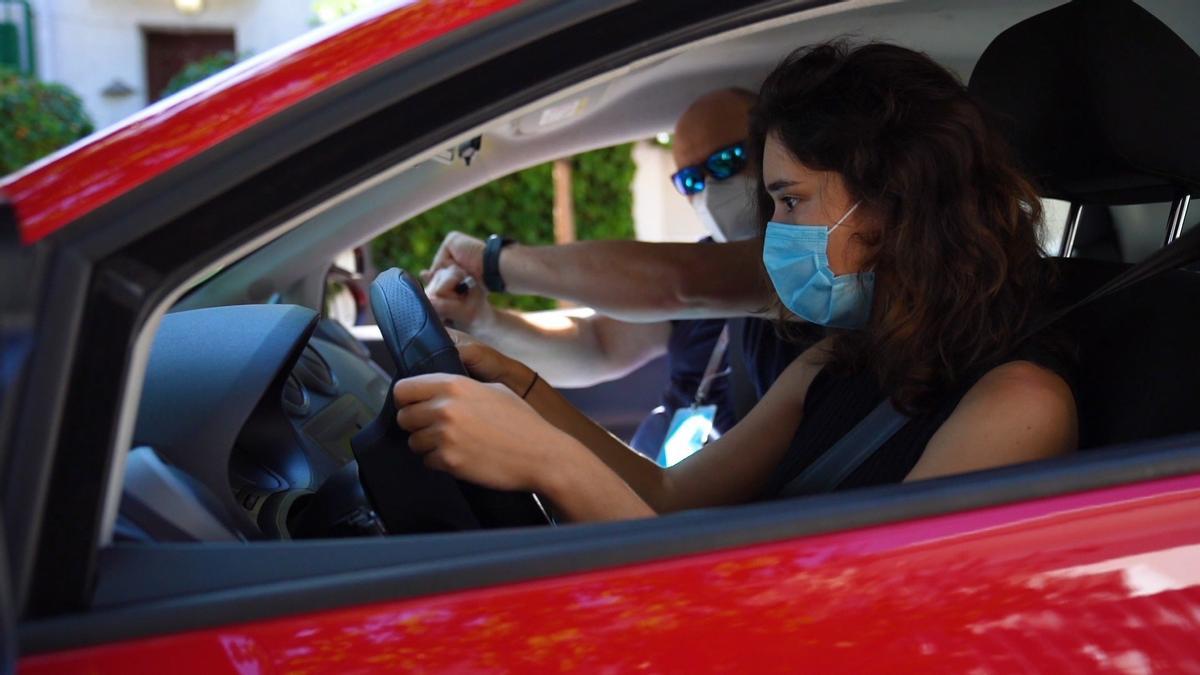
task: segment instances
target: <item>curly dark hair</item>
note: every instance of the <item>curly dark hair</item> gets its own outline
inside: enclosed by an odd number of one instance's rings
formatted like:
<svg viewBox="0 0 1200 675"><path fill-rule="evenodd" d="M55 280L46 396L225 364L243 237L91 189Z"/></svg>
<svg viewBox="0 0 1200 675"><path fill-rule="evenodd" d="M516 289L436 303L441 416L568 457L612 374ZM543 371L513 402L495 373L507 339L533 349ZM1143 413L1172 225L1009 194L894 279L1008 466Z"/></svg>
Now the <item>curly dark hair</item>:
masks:
<svg viewBox="0 0 1200 675"><path fill-rule="evenodd" d="M922 53L893 45L873 43L855 47L841 41L802 48L789 55L765 80L752 116L750 147L760 157L768 135L780 141L797 160L812 170L837 172L861 212L882 225L875 236L857 235L870 251L868 264L877 279L870 319L863 330L839 333L828 366L839 372L872 371L883 389L902 410L914 414L931 408L940 397L1009 357L1040 314L1054 278L1038 246L1043 211L1036 190L1018 169L1012 153L985 110L954 75ZM760 181L757 200L762 223L772 218L773 202Z"/></svg>

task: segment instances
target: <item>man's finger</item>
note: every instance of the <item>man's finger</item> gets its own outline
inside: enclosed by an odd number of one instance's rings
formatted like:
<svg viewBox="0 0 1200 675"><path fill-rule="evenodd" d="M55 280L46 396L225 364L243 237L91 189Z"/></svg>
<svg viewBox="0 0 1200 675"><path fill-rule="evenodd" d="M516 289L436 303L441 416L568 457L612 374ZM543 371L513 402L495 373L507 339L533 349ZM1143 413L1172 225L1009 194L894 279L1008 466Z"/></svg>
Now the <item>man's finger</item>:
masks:
<svg viewBox="0 0 1200 675"><path fill-rule="evenodd" d="M429 297L458 297L457 286L468 278L466 271L456 265L451 264L434 272L432 278L427 287Z"/></svg>
<svg viewBox="0 0 1200 675"><path fill-rule="evenodd" d="M440 269L454 262L450 244L458 234L457 232L451 232L444 238L439 247L430 266L430 270L435 272Z"/></svg>
<svg viewBox="0 0 1200 675"><path fill-rule="evenodd" d="M473 288L475 288L476 284L474 277L468 275L456 284L454 288L455 293L464 297L468 295Z"/></svg>

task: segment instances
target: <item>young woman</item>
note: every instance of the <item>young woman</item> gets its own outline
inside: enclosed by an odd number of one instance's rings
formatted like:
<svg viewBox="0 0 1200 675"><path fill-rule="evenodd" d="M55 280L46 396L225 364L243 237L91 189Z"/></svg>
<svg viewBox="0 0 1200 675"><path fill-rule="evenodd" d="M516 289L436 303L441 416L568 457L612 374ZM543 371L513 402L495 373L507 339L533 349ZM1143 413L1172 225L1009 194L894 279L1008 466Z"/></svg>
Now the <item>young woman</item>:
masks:
<svg viewBox="0 0 1200 675"><path fill-rule="evenodd" d="M765 227L762 261L778 297L782 325L798 319L829 326L828 337L796 359L743 421L702 451L666 470L634 453L567 403L528 368L462 335L456 335L464 362L478 381L452 376L422 376L396 384L397 424L411 432L410 445L429 465L494 489L537 491L571 521L622 518L771 498L886 397L912 419L841 485L851 487L919 479L1044 458L1072 451L1077 443L1076 409L1062 362L1043 338L1026 339L1043 315L1040 304L1049 294L1049 278L1037 244L1041 212L1036 192L1015 168L1004 143L957 78L923 55L897 46L827 44L796 51L765 80L754 115L751 142L760 159L759 199Z"/></svg>

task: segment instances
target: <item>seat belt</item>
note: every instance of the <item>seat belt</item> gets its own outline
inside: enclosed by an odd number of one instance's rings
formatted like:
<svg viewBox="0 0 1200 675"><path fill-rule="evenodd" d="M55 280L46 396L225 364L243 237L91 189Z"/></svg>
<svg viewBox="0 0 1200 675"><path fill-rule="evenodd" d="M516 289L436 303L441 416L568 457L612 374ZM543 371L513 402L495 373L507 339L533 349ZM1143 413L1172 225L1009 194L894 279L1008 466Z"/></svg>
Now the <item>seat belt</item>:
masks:
<svg viewBox="0 0 1200 675"><path fill-rule="evenodd" d="M838 486L908 422L910 418L896 410L889 399L885 399L861 420L845 435L797 476L786 484L780 494L781 498L832 491Z"/></svg>
<svg viewBox="0 0 1200 675"><path fill-rule="evenodd" d="M789 497L833 491L909 421L909 417L896 410L889 399L886 398L843 437L798 475L786 484L780 492L779 497ZM1200 256L1200 226L1197 226L1142 261L1128 268L1076 302L1056 312L1026 333L1021 342L1035 335L1081 307L1171 270L1180 268L1193 262Z"/></svg>
<svg viewBox="0 0 1200 675"><path fill-rule="evenodd" d="M1133 265L1096 289L1077 302L1057 312L1042 322L1025 336L1026 339L1046 328L1077 309L1109 295L1116 293L1168 271L1185 267L1200 258L1200 226L1196 226L1179 237L1173 242L1155 252L1140 262Z"/></svg>

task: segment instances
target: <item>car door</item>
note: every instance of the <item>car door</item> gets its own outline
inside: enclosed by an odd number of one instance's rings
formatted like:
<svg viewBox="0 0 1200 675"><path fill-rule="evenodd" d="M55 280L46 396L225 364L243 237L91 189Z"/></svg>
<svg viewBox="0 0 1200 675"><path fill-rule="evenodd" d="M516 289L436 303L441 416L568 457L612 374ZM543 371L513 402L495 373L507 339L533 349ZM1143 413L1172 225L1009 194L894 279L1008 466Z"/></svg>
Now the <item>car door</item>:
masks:
<svg viewBox="0 0 1200 675"><path fill-rule="evenodd" d="M29 285L40 289L35 340L6 450L4 514L14 552L22 670L29 672L333 672L389 668L423 670L715 670L814 671L998 670L1196 667L1200 588L1193 564L1200 546L1200 438L1176 438L1039 464L862 492L678 514L649 521L343 541L115 545L106 539L121 446L132 420L129 405L155 319L184 284L270 238L293 216L365 179L376 170L571 81L706 35L789 12L807 4L698 2L685 14L663 3L533 3L512 13L481 16L475 29L363 72L332 91L321 90L49 235L29 236L21 256L46 259Z"/></svg>

